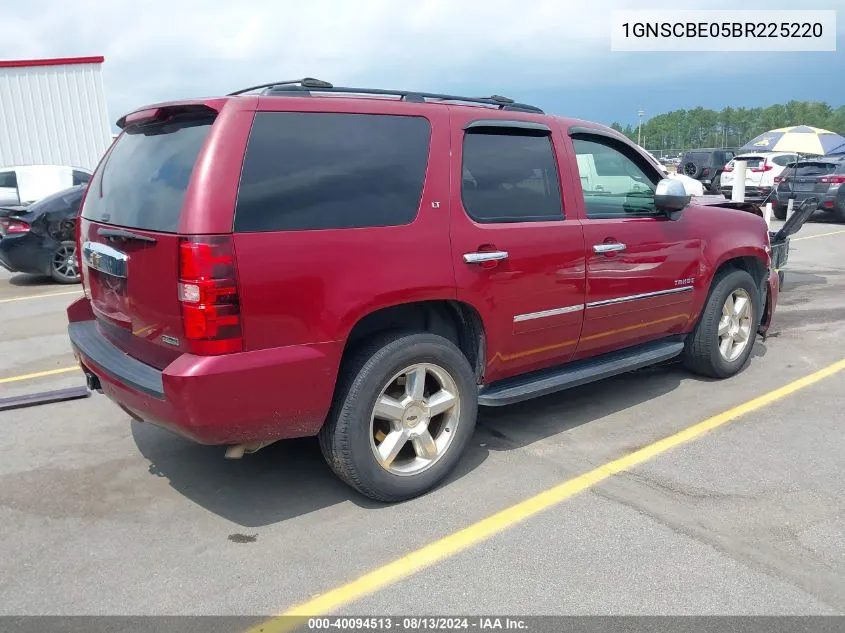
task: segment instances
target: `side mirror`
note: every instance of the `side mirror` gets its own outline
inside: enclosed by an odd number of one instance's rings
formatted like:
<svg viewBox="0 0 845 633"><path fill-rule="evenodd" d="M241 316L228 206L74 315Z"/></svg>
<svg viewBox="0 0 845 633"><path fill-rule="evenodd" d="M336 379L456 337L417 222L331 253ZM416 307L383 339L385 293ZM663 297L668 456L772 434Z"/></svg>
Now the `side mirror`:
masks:
<svg viewBox="0 0 845 633"><path fill-rule="evenodd" d="M678 180L676 180L666 178L659 181L655 191L654 202L657 210L665 212L670 219L676 219L680 217L680 213L690 202L691 197L687 194L683 183Z"/></svg>

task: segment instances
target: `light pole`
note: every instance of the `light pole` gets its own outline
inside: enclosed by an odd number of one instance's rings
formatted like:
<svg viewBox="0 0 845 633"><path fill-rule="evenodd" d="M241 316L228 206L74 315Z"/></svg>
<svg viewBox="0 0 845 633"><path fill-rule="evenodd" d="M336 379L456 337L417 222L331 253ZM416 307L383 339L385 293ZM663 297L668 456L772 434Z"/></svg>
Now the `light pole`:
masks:
<svg viewBox="0 0 845 633"><path fill-rule="evenodd" d="M642 118L645 114L645 111L643 109L639 109L637 115L638 113L638 145L642 146L641 145Z"/></svg>

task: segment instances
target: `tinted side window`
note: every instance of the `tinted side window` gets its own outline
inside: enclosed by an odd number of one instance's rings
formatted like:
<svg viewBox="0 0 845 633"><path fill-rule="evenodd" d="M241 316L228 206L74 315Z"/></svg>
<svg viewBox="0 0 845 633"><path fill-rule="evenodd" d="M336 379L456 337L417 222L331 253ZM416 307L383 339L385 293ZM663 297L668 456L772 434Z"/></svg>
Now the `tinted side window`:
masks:
<svg viewBox="0 0 845 633"><path fill-rule="evenodd" d="M16 172L12 171L5 172L0 172L0 187L5 188L17 188L17 183Z"/></svg>
<svg viewBox="0 0 845 633"><path fill-rule="evenodd" d="M561 220L563 216L559 177L549 135L530 135L521 130L510 130L499 128L486 130L472 131L465 135L463 149L462 201L468 215L478 223L504 223Z"/></svg>
<svg viewBox="0 0 845 633"><path fill-rule="evenodd" d="M241 232L328 229L400 225L412 223L418 212L425 176L430 138L430 124L421 117L356 114L283 112L265 112L256 114L245 156L236 209L235 230Z"/></svg>
<svg viewBox="0 0 845 633"><path fill-rule="evenodd" d="M73 186L83 184L87 184L90 180L91 176L87 173L77 170L73 170L72 175L72 182Z"/></svg>
<svg viewBox="0 0 845 633"><path fill-rule="evenodd" d="M796 156L792 155L783 155L781 156L777 156L773 158L771 162L772 162L776 165L781 166L786 166L796 161Z"/></svg>
<svg viewBox="0 0 845 633"><path fill-rule="evenodd" d="M654 195L656 187L655 176L642 165L638 164L644 160L615 143L581 138L573 139L584 198L587 217L592 218L653 215L657 213L654 203Z"/></svg>

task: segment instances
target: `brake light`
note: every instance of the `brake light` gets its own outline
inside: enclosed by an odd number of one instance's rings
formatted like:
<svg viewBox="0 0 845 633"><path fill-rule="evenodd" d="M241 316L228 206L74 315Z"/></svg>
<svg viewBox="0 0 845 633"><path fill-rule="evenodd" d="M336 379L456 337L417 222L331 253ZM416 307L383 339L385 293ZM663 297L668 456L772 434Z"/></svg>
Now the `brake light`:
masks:
<svg viewBox="0 0 845 633"><path fill-rule="evenodd" d="M723 169L723 173L725 172L729 173L733 171L733 167L731 166L727 166Z"/></svg>
<svg viewBox="0 0 845 633"><path fill-rule="evenodd" d="M788 181L788 177L784 176L775 176L774 179L774 183L776 184L785 183Z"/></svg>
<svg viewBox="0 0 845 633"><path fill-rule="evenodd" d="M773 169L773 165L769 164L767 159L763 161L762 166L751 169L752 172L756 173L760 173L764 172L769 171Z"/></svg>
<svg viewBox="0 0 845 633"><path fill-rule="evenodd" d="M29 224L20 220L10 219L2 219L0 222L3 228L3 233L8 234L21 234L29 232L31 228Z"/></svg>
<svg viewBox="0 0 845 633"><path fill-rule="evenodd" d="M182 308L184 334L191 352L206 355L220 354L240 351L243 347L234 248L231 236L199 236L180 239L179 249L179 272L178 295Z"/></svg>
<svg viewBox="0 0 845 633"><path fill-rule="evenodd" d="M824 176L819 179L819 183L832 184L841 184L845 183L845 175L835 175L831 176Z"/></svg>
<svg viewBox="0 0 845 633"><path fill-rule="evenodd" d="M702 175L705 176L709 175L710 171L710 169L708 168L704 168L702 171Z"/></svg>

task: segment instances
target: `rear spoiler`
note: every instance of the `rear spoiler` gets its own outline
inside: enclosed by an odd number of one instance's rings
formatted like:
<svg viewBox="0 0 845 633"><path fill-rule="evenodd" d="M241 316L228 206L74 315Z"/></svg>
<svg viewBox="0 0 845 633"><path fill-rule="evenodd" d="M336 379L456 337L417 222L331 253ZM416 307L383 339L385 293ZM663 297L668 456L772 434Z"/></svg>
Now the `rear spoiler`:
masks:
<svg viewBox="0 0 845 633"><path fill-rule="evenodd" d="M10 217L10 216L26 212L28 205L11 205L9 206L0 207L0 217Z"/></svg>
<svg viewBox="0 0 845 633"><path fill-rule="evenodd" d="M117 120L116 125L122 130L130 127L163 121L176 116L194 114L198 116L212 116L220 112L218 108L213 107L214 104L198 103L186 103L182 104L165 104L152 106L126 114Z"/></svg>

